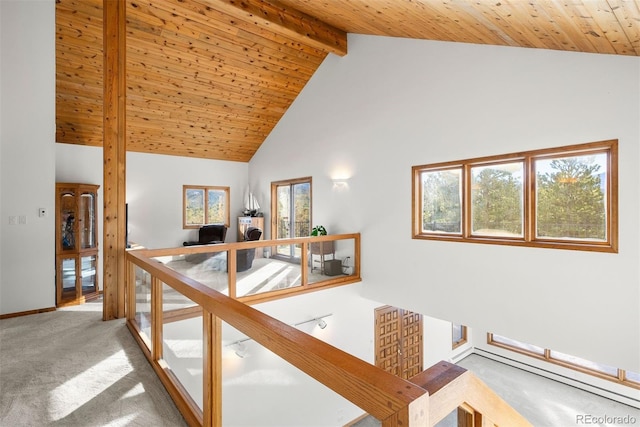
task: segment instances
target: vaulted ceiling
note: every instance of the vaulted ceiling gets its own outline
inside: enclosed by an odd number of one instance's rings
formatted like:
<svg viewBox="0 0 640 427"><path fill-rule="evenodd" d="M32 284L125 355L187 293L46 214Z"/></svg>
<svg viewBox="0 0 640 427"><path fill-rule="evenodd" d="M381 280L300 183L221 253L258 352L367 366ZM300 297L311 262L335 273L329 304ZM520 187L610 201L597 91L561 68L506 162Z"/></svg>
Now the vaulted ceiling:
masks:
<svg viewBox="0 0 640 427"><path fill-rule="evenodd" d="M610 54L640 56L640 0L474 0L127 0L126 96L127 150L132 151L248 162L328 54L347 55L346 33L353 33L447 41ZM56 0L56 138L57 142L102 146L103 51L102 0Z"/></svg>

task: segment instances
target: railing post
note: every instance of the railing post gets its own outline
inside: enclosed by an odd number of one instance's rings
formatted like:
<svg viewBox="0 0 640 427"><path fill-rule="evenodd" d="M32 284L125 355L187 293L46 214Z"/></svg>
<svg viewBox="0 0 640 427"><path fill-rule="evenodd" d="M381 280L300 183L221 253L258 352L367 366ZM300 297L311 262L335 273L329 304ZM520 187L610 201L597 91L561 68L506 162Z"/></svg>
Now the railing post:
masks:
<svg viewBox="0 0 640 427"><path fill-rule="evenodd" d="M135 317L136 309L136 289L135 270L136 266L129 259L127 254L125 257L125 275L126 305L126 310L125 315L128 321L133 321Z"/></svg>
<svg viewBox="0 0 640 427"><path fill-rule="evenodd" d="M303 242L301 249L301 283L304 288L308 285L308 273L309 269L308 268L309 264L308 260L309 248L309 242Z"/></svg>
<svg viewBox="0 0 640 427"><path fill-rule="evenodd" d="M430 426L429 421L429 396L427 392L414 400L407 406L386 419L381 420L381 427L402 427L406 426L411 427L421 427Z"/></svg>
<svg viewBox="0 0 640 427"><path fill-rule="evenodd" d="M152 276L151 281L151 356L153 361L159 361L163 356L163 347L162 343L163 339L163 326L162 315L163 311L162 302L162 283L156 276Z"/></svg>
<svg viewBox="0 0 640 427"><path fill-rule="evenodd" d="M236 285L237 279L237 249L231 249L227 251L227 276L228 281L229 297L235 299L237 298L237 289Z"/></svg>
<svg viewBox="0 0 640 427"><path fill-rule="evenodd" d="M222 335L222 321L211 313L205 310L203 314L203 427L217 427L222 426Z"/></svg>
<svg viewBox="0 0 640 427"><path fill-rule="evenodd" d="M430 397L428 393L426 393L414 400L409 404L409 422L407 425L410 427L415 427L430 426L429 411L429 399Z"/></svg>
<svg viewBox="0 0 640 427"><path fill-rule="evenodd" d="M467 405L463 404L457 408L457 423L458 427L469 427L482 426L481 415L477 414L475 410ZM477 424L475 420L476 417L479 417Z"/></svg>

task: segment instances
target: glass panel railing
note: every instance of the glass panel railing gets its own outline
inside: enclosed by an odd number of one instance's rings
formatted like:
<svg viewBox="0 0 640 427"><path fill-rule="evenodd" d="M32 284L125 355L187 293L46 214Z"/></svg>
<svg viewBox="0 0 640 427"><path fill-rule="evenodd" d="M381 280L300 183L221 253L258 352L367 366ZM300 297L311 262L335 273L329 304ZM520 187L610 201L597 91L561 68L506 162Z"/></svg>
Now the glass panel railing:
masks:
<svg viewBox="0 0 640 427"><path fill-rule="evenodd" d="M354 268L355 256L355 239L340 239L342 240L330 241L312 242L309 244L308 267L308 283L312 284L355 274Z"/></svg>
<svg viewBox="0 0 640 427"><path fill-rule="evenodd" d="M227 269L227 251L203 252L192 253L170 256L164 256L153 258L173 270L199 282L215 290L228 296L229 294L229 279Z"/></svg>
<svg viewBox="0 0 640 427"><path fill-rule="evenodd" d="M250 267L237 273L236 282L236 296L240 297L258 294L276 290L285 289L301 286L302 282L302 275L300 263L290 258L277 257L275 258L262 256L254 258ZM260 251L260 253L269 255L271 251L265 251L263 247L256 249L250 249L238 250L238 266L240 266L240 260L247 256L245 251Z"/></svg>
<svg viewBox="0 0 640 427"><path fill-rule="evenodd" d="M201 246L194 245L185 247L159 250L160 255L153 257L153 251L149 251L152 259L181 274L223 294L235 298L250 297L272 292L328 282L332 283L344 279L346 284L350 280L359 281L358 254L356 248L359 243L356 234L324 237L319 241L315 238L286 239L282 241L300 248L300 252L297 257L286 257L278 255L276 241L255 241L246 246L238 243ZM228 273L229 256L234 256L236 266L235 279ZM303 272L302 259L307 260ZM235 281L230 284L230 279Z"/></svg>
<svg viewBox="0 0 640 427"><path fill-rule="evenodd" d="M134 266L135 288L135 321L140 332L146 338L146 342L150 342L151 338L151 275L139 266Z"/></svg>
<svg viewBox="0 0 640 427"><path fill-rule="evenodd" d="M162 283L162 358L168 367L199 408L203 411L203 322L202 311L198 305L166 284Z"/></svg>
<svg viewBox="0 0 640 427"><path fill-rule="evenodd" d="M341 426L363 415L363 410L358 407L255 341L223 322L222 331L222 425L239 427L272 426L290 427L309 426Z"/></svg>
<svg viewBox="0 0 640 427"><path fill-rule="evenodd" d="M132 267L127 275L129 295L129 322L141 335L140 344L150 348L145 354L166 386L176 391L174 398L198 424L252 426L265 424L283 426L316 425L346 425L367 412L380 419L388 419L395 413L406 417L410 403L425 393L364 361L369 355L353 354L346 340L332 327L335 319L327 307L333 307L338 298L332 292L354 293L352 289L340 286L359 281L359 234L314 238L292 239L288 243L301 244L303 263L282 263L276 271L272 249L276 242L253 242L154 250L137 250L126 253ZM327 283L327 296L322 293L327 306L322 309L314 298L314 314L305 310L284 310L286 319L280 320L235 299L236 295L244 296L255 303L278 302L277 293L307 298L314 297L307 284L308 251L311 241L328 242L337 239L332 245L342 273L335 276L323 274L312 290L325 289L321 282ZM213 290L206 280L211 271L223 273L226 281L233 280L230 298ZM227 272L227 267L238 265L237 252L251 249L254 256L250 268ZM303 292L282 292L284 287L299 286ZM257 286L268 282L281 284L277 286ZM226 249L213 252L213 247ZM258 257L256 248L263 249ZM277 277L288 280L276 282ZM368 381L379 376L384 379Z"/></svg>

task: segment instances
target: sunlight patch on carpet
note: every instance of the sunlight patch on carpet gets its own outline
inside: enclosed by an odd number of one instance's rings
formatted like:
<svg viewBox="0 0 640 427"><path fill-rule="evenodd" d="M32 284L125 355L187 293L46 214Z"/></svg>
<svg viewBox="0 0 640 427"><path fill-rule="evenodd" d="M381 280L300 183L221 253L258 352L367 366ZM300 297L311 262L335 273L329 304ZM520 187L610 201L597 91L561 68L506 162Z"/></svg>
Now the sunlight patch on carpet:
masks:
<svg viewBox="0 0 640 427"><path fill-rule="evenodd" d="M49 408L51 419L56 420L64 418L94 399L99 399L101 394L113 384L131 372L132 368L123 349L106 358L83 372L68 380L50 392L49 401L50 405Z"/></svg>

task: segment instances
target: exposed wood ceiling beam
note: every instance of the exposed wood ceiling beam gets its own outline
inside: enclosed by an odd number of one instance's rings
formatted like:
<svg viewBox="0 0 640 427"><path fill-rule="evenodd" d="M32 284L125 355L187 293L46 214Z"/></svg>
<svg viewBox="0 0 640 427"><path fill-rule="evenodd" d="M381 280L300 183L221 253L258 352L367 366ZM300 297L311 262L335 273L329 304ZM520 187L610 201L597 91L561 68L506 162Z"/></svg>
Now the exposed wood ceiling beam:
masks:
<svg viewBox="0 0 640 427"><path fill-rule="evenodd" d="M345 32L302 12L289 8L274 0L210 0L210 4L216 9L239 19L256 19L256 25L268 27L273 31L295 39L299 39L302 43L343 56L347 54L347 36Z"/></svg>

